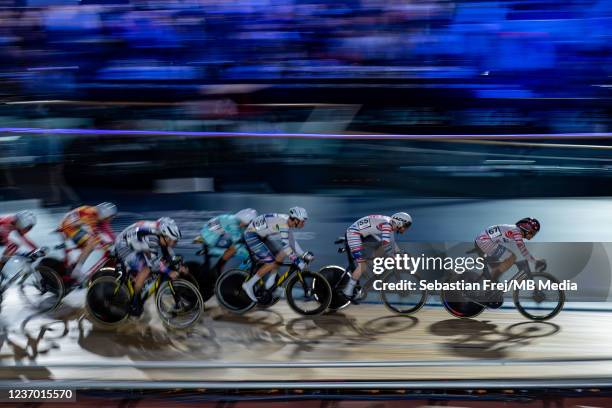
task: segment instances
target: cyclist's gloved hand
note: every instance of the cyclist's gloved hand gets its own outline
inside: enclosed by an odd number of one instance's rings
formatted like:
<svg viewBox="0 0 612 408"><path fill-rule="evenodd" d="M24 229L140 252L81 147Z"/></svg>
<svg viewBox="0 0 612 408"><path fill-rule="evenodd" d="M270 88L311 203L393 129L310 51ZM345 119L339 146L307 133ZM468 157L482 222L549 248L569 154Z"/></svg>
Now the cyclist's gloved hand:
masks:
<svg viewBox="0 0 612 408"><path fill-rule="evenodd" d="M29 253L28 256L35 260L44 257L46 254L47 248L43 247L42 247L34 250Z"/></svg>
<svg viewBox="0 0 612 408"><path fill-rule="evenodd" d="M540 259L536 261L535 266L536 271L542 271L546 270L547 264L546 260L544 259Z"/></svg>
<svg viewBox="0 0 612 408"><path fill-rule="evenodd" d="M302 255L302 259L307 263L313 262L311 261L314 260L314 255L312 252L308 251Z"/></svg>
<svg viewBox="0 0 612 408"><path fill-rule="evenodd" d="M170 267L174 269L177 269L182 265L183 261L183 257L179 255L174 255L176 256L173 256L170 263Z"/></svg>

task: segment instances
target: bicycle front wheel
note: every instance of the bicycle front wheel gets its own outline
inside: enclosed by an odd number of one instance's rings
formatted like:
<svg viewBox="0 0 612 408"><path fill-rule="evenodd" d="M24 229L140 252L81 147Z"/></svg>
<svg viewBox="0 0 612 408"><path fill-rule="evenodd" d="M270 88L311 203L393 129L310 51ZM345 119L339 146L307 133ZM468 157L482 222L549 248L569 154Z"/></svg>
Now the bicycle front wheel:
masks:
<svg viewBox="0 0 612 408"><path fill-rule="evenodd" d="M399 271L395 270L388 273L383 277L382 282L381 297L384 304L388 309L396 313L406 315L413 314L422 308L426 301L427 297L427 290L419 288L420 279L417 275L412 274L408 271Z"/></svg>
<svg viewBox="0 0 612 408"><path fill-rule="evenodd" d="M304 315L318 315L324 312L329 306L332 299L332 290L330 285L326 279L320 274L316 272L304 271L303 272L294 274L288 280L286 288L286 295L289 306L297 313Z"/></svg>
<svg viewBox="0 0 612 408"><path fill-rule="evenodd" d="M19 285L19 289L22 296L29 305L40 311L49 311L54 309L59 305L64 294L64 287L62 279L56 271L46 266L39 265L28 275L23 278Z"/></svg>
<svg viewBox="0 0 612 408"><path fill-rule="evenodd" d="M182 330L190 328L198 322L202 315L204 310L204 301L197 287L188 280L178 279L171 282L167 281L163 283L157 292L156 299L156 304L158 312L163 324L168 328Z"/></svg>
<svg viewBox="0 0 612 408"><path fill-rule="evenodd" d="M560 289L553 289L550 284L559 284L559 280L550 274L543 272L538 272L531 275L534 287L530 289L526 284L524 289L520 287L514 290L513 295L513 301L519 312L524 316L532 320L541 321L547 320L552 318L560 312L565 302L565 293ZM529 282L524 279L521 283Z"/></svg>

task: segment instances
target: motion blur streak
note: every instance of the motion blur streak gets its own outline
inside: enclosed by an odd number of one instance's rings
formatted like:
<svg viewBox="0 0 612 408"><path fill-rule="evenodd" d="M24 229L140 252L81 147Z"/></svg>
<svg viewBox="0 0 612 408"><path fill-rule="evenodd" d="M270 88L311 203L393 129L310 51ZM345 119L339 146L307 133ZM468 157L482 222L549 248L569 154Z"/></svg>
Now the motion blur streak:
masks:
<svg viewBox="0 0 612 408"><path fill-rule="evenodd" d="M396 134L342 134L296 133L268 133L246 132L197 132L150 130L120 130L98 129L54 129L32 128L0 128L0 133L19 133L52 134L95 135L119 135L168 136L225 137L256 137L295 138L346 139L414 139L420 140L435 139L487 139L491 138L496 139L530 138L535 139L554 139L565 138L569 139L590 138L612 138L612 133L575 133L553 134L490 134L470 135L464 134L448 135Z"/></svg>

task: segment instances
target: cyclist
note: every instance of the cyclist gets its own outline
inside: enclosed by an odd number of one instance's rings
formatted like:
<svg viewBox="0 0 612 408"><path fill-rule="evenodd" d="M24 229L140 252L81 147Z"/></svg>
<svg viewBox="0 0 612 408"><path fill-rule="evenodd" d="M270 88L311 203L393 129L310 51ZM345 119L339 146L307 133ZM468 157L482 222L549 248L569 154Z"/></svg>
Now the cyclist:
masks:
<svg viewBox="0 0 612 408"><path fill-rule="evenodd" d="M57 231L61 232L65 239L73 242L75 246L81 250L70 275L64 277L65 282L70 286L80 280L82 273L82 268L88 257L99 244L111 245L115 238L115 235L110 224L112 219L117 213L117 208L114 203L104 202L94 206L83 206L73 209L64 216Z"/></svg>
<svg viewBox="0 0 612 408"><path fill-rule="evenodd" d="M27 237L27 233L31 230L36 223L37 220L35 215L32 211L24 210L11 215L0 216L0 246L6 246L0 258L0 272L2 271L8 259L16 253L19 248L20 244L11 239L10 235L14 230L23 243L32 250L34 250L38 247Z"/></svg>
<svg viewBox="0 0 612 408"><path fill-rule="evenodd" d="M544 265L546 261L534 258L528 250L523 239L531 240L540 230L540 222L534 218L528 217L521 219L513 225L507 224L494 225L486 229L477 236L475 242L476 246L486 254L489 263L493 262L497 265L491 265L490 270L491 278L495 281L517 261L516 248L525 260L531 263L535 263L536 269Z"/></svg>
<svg viewBox="0 0 612 408"><path fill-rule="evenodd" d="M178 272L172 270L172 263L174 255L173 248L181 238L181 232L174 220L168 217L163 217L155 221L139 221L129 226L120 233L116 239L115 250L118 257L125 267L128 273L135 274L134 283L134 296L130 309L130 313L135 316L142 314L143 306L141 291L152 270L163 273L169 274L171 279L175 279L179 272L187 272L183 266Z"/></svg>
<svg viewBox="0 0 612 408"><path fill-rule="evenodd" d="M352 262L349 267L350 278L343 291L344 295L353 300L355 299L353 292L358 281L363 272L363 265L367 259L362 258L363 242L363 238L372 237L379 241L383 248L386 256L392 256L396 250L392 236L394 232L402 234L412 225L412 218L407 212L398 212L389 217L384 215L371 215L360 218L349 227L346 232L346 243L350 252Z"/></svg>
<svg viewBox="0 0 612 408"><path fill-rule="evenodd" d="M257 211L250 208L246 208L241 210L234 214L222 214L207 221L200 232L201 237L209 248L208 252L210 256L218 257L218 261L214 265L218 272L222 270L224 265L235 255L242 260L247 259L249 255L244 243L242 236L250 222L257 216Z"/></svg>
<svg viewBox="0 0 612 408"><path fill-rule="evenodd" d="M264 276L270 272L270 276L266 279L265 286L266 290L272 287L275 281L278 267L286 256L302 270L306 263L298 257L305 255L294 238L291 229L299 229L303 228L308 218L306 210L301 207L291 207L288 214L271 213L262 214L252 220L244 233L246 244L257 260L262 263L255 275L243 284L242 288L252 301L257 301L254 291L254 285ZM275 253L270 249L270 245L274 239L280 239L281 249Z"/></svg>

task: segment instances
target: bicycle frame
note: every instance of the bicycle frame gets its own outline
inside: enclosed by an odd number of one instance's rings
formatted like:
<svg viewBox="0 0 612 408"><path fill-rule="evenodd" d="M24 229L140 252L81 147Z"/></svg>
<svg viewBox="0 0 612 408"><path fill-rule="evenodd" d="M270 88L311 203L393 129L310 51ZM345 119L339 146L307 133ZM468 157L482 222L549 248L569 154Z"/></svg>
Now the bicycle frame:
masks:
<svg viewBox="0 0 612 408"><path fill-rule="evenodd" d="M530 268L528 261L522 260L514 263L517 267L518 271L513 274L509 281L518 281L523 280L526 278L531 280L533 273ZM486 267L484 268L482 277L489 279L491 279L490 268L489 264L485 264ZM495 264L494 262L490 264Z"/></svg>
<svg viewBox="0 0 612 408"><path fill-rule="evenodd" d="M282 274L278 274L274 284L269 288L265 290L271 293L280 286L293 275L297 271L300 282L304 283L302 275L302 271L298 268L293 263L283 262L278 266L290 267L287 271ZM256 272L258 268L258 263L257 263L253 253L247 248L249 253L250 265L249 276L247 280L251 278ZM260 281L263 281L263 278L260 278Z"/></svg>
<svg viewBox="0 0 612 408"><path fill-rule="evenodd" d="M168 278L167 275L156 272L150 272L156 274L155 279L149 279L149 282L146 283L141 290L141 299L144 303L150 297L154 295L157 291L163 282L169 281L169 286L174 297L176 297L176 293L171 279ZM128 289L131 299L133 299L136 294L132 281L132 279L129 279L128 274L123 274L120 280L121 283L125 283ZM119 289L119 285L116 290L117 292Z"/></svg>

